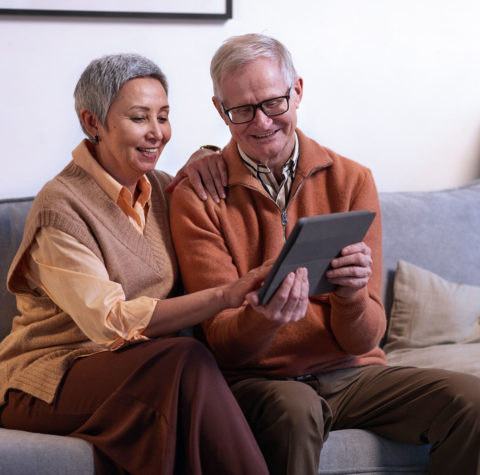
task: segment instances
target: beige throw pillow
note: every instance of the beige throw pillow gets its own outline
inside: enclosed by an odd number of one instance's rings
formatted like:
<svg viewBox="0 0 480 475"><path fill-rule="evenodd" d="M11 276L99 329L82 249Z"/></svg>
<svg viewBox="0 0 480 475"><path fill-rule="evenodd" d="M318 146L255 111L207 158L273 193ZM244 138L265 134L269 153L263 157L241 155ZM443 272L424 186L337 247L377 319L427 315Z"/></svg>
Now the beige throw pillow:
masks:
<svg viewBox="0 0 480 475"><path fill-rule="evenodd" d="M451 343L471 343L480 342L480 287L469 285L461 285L449 282L435 274L404 261L398 261L394 285L394 298L385 348L385 352L405 348L419 348L435 345Z"/></svg>

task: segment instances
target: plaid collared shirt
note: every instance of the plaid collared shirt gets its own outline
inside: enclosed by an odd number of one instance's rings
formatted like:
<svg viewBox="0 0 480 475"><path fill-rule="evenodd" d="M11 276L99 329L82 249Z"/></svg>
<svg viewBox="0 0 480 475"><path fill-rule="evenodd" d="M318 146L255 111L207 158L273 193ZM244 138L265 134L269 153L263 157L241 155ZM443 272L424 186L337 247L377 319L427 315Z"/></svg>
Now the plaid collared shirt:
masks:
<svg viewBox="0 0 480 475"><path fill-rule="evenodd" d="M245 166L249 169L253 176L259 180L263 187L276 203L281 210L284 210L288 201L292 184L295 174L298 157L298 138L295 134L296 137L294 150L291 156L286 162L282 170L282 179L278 181L271 170L266 166L253 160L249 157L238 147L239 153Z"/></svg>

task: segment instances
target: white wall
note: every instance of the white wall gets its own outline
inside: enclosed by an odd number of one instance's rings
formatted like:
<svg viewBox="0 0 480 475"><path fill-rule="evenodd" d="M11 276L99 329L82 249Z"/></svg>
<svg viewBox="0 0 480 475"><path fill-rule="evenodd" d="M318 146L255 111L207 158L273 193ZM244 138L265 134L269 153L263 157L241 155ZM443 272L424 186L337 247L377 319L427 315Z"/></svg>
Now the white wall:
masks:
<svg viewBox="0 0 480 475"><path fill-rule="evenodd" d="M211 88L208 72L210 58L221 42L230 35L259 31L275 36L289 46L305 85L304 99L299 112L299 126L323 144L370 167L381 191L438 189L463 184L480 176L480 2L476 0L292 0L233 0L233 19L225 22L81 19L0 16L0 127L1 145L0 198L32 195L70 160L70 150L83 138L73 108L72 92L79 75L91 59L113 52L139 52L157 61L169 78L173 136L159 162L159 167L174 174L197 145L207 143L224 144L229 132L210 104Z"/></svg>

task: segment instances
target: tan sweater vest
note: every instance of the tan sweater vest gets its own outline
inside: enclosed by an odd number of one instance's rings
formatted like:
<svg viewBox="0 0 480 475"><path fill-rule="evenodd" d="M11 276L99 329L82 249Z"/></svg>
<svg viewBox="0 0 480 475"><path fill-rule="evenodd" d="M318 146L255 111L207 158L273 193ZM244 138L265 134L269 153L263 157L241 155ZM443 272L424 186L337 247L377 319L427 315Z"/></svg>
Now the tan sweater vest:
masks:
<svg viewBox="0 0 480 475"><path fill-rule="evenodd" d="M4 403L7 390L13 388L21 390L47 402L51 403L61 380L75 358L107 350L88 339L70 317L47 296L29 288L22 273L22 260L31 245L38 230L43 226L53 226L73 236L98 256L104 263L111 280L121 284L127 300L142 296L165 298L174 290L178 275L177 264L170 235L167 198L163 190L170 179L167 174L156 171L147 174L152 186L151 205L144 234L138 233L125 215L97 184L94 179L81 168L71 162L59 175L45 185L37 196L27 217L22 243L12 263L7 280L7 286L17 297L17 305L20 315L14 318L11 333L0 343L0 405Z"/></svg>

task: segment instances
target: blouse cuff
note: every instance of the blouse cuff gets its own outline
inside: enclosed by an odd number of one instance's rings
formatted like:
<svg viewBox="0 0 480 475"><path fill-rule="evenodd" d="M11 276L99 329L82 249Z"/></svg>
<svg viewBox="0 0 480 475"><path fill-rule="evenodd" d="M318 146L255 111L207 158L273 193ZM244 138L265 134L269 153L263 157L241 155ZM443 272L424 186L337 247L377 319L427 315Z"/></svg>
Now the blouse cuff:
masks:
<svg viewBox="0 0 480 475"><path fill-rule="evenodd" d="M106 319L106 324L107 328L116 334L116 338L112 340L109 346L112 351L117 350L127 345L150 339L142 333L147 327L152 317L158 299L146 297L139 297L139 298L127 301L120 300L113 306Z"/></svg>

